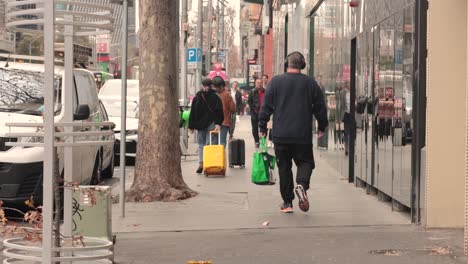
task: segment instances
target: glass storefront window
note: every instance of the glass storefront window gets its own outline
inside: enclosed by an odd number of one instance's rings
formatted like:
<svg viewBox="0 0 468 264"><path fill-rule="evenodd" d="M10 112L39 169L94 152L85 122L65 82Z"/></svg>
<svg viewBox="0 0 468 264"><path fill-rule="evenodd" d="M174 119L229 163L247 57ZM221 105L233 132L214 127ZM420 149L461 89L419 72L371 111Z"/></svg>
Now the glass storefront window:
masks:
<svg viewBox="0 0 468 264"><path fill-rule="evenodd" d="M411 0L405 8L389 2L386 10L377 8L382 2L373 0L365 1L361 10L351 9L340 0L326 0L315 14L314 43L314 67L315 77L319 77L326 92L330 123L329 132L328 149L334 151L327 154L333 164L343 176L347 176L348 159L345 155L344 129L343 118L349 107L349 103L367 102L364 112L355 115L357 131L356 135L355 172L356 176L410 208L411 182L411 143L413 132L412 112L413 108L413 69L415 5ZM356 102L347 102L350 84L351 53L351 40L357 36L356 87Z"/></svg>

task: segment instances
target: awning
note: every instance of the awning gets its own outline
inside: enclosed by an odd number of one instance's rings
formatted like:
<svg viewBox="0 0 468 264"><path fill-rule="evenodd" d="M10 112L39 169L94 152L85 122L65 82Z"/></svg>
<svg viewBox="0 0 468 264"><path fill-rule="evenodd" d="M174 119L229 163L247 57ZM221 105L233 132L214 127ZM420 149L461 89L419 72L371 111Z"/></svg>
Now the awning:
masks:
<svg viewBox="0 0 468 264"><path fill-rule="evenodd" d="M262 4L263 6L264 1L262 0L244 0L244 2L249 3L258 4Z"/></svg>

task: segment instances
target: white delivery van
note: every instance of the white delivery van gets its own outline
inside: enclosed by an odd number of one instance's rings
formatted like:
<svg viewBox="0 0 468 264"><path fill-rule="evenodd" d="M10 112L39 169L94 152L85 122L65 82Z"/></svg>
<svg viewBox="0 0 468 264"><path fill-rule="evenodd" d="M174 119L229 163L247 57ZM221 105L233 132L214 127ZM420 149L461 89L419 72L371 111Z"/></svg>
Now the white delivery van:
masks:
<svg viewBox="0 0 468 264"><path fill-rule="evenodd" d="M37 202L42 200L43 159L44 153L43 147L35 147L7 146L6 142L16 142L20 141L39 142L44 140L40 137L20 138L7 138L7 133L40 132L40 128L22 128L8 127L6 123L42 123L44 106L44 64L10 63L0 62L0 200L10 206L21 205L32 196ZM74 122L99 122L101 109L97 93L97 89L93 73L84 69L74 69L73 105L74 113ZM73 182L85 185L96 184L100 181L101 172L109 168L103 168L102 146L73 147L73 158L74 165ZM55 77L55 123L63 122L67 107L63 106L64 98L63 88L64 78L64 69L56 66ZM63 173L63 148L59 148L59 159L60 169ZM77 140L96 140L91 136L87 138L80 138ZM105 128L96 127L87 129L91 131ZM83 129L79 127L75 130Z"/></svg>

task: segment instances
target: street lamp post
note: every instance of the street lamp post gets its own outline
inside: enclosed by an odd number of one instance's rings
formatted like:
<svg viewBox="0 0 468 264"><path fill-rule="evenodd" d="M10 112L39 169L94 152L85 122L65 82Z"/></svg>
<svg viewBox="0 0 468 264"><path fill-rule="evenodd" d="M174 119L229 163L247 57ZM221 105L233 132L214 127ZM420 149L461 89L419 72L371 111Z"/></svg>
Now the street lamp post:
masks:
<svg viewBox="0 0 468 264"><path fill-rule="evenodd" d="M121 62L121 112L120 155L120 194L119 198L120 208L120 217L125 218L125 183L126 171L125 173L126 165L126 121L127 109L126 105L127 89L127 57L128 35L128 9L129 3L133 5L133 0L112 0L109 2L122 5L123 19L121 27L122 27L122 40L121 47L122 51Z"/></svg>

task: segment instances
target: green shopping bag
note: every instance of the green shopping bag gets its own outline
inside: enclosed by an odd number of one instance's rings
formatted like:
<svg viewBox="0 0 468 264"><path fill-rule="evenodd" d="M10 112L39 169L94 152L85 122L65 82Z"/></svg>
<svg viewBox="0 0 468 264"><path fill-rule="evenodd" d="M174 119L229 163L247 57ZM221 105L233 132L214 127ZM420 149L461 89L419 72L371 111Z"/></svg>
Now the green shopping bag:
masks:
<svg viewBox="0 0 468 264"><path fill-rule="evenodd" d="M261 138L259 150L254 153L251 180L254 183L260 185L274 185L275 181L273 175L273 171L275 167L276 163L276 157L268 153L268 149L266 145L266 138Z"/></svg>

